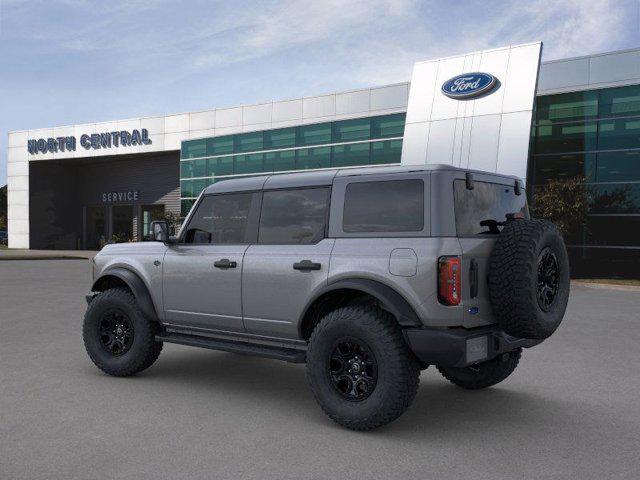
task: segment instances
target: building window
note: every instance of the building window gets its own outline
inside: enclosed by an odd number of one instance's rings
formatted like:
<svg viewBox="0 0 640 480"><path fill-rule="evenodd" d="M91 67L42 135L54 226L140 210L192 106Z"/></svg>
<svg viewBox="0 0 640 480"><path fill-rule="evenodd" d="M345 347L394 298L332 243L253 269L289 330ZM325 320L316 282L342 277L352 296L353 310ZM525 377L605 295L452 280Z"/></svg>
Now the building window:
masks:
<svg viewBox="0 0 640 480"><path fill-rule="evenodd" d="M357 144L339 145L333 147L332 167L342 167L362 165L366 165L370 163L370 148L368 143L361 143Z"/></svg>
<svg viewBox="0 0 640 480"><path fill-rule="evenodd" d="M222 157L209 158L208 163L207 176L215 176L230 175L234 173L234 156L226 156Z"/></svg>
<svg viewBox="0 0 640 480"><path fill-rule="evenodd" d="M333 127L332 142L336 143L345 142L351 142L361 140L367 140L371 138L371 118L360 118L362 119L357 119L334 122Z"/></svg>
<svg viewBox="0 0 640 480"><path fill-rule="evenodd" d="M397 137L402 137L404 133L404 129L406 117L405 113L391 115L371 117L372 126L371 128L372 138L375 139Z"/></svg>
<svg viewBox="0 0 640 480"><path fill-rule="evenodd" d="M182 144L180 170L182 211L185 215L190 207L190 200L196 198L204 188L216 181L233 176L363 165L400 163L405 113L387 115L314 124L186 141Z"/></svg>
<svg viewBox="0 0 640 480"><path fill-rule="evenodd" d="M199 139L195 140L186 141L182 143L181 158L189 158L202 157L206 156L206 139Z"/></svg>
<svg viewBox="0 0 640 480"><path fill-rule="evenodd" d="M224 136L220 137L209 138L206 141L207 146L206 150L206 154L210 156L216 155L220 155L229 154L233 153L234 141L232 136Z"/></svg>
<svg viewBox="0 0 640 480"><path fill-rule="evenodd" d="M265 153L265 162L264 166L266 172L274 172L295 170L295 166L296 150L289 150L287 151L281 151Z"/></svg>
<svg viewBox="0 0 640 480"><path fill-rule="evenodd" d="M297 135L296 146L306 146L326 144L331 142L332 135L331 128L331 123L325 123L321 124L313 124L297 127Z"/></svg>
<svg viewBox="0 0 640 480"><path fill-rule="evenodd" d="M584 191L587 196L588 213L586 225L566 239L572 258L587 259L606 258L609 265L617 259L623 262L628 260L629 246L636 257L640 248L640 236L632 234L640 229L640 85L627 86L537 97L532 141L533 147L529 164L529 184L534 186L533 191L550 181L576 178L585 180Z"/></svg>
<svg viewBox="0 0 640 480"><path fill-rule="evenodd" d="M268 130L264 132L264 149L278 149L295 147L296 143L296 128L286 128L282 129Z"/></svg>
<svg viewBox="0 0 640 480"><path fill-rule="evenodd" d="M263 161L264 155L259 153L255 154L239 155L235 156L235 168L234 173L239 174L252 173L264 171Z"/></svg>
<svg viewBox="0 0 640 480"><path fill-rule="evenodd" d="M254 132L236 135L234 137L234 153L253 152L258 151L263 149L263 132L261 131L259 132Z"/></svg>
<svg viewBox="0 0 640 480"><path fill-rule="evenodd" d="M389 140L385 141L371 143L371 153L370 164L387 164L400 163L401 159L402 140Z"/></svg>
<svg viewBox="0 0 640 480"><path fill-rule="evenodd" d="M315 148L301 149L296 151L296 161L295 168L298 170L328 168L331 166L331 147L317 147Z"/></svg>

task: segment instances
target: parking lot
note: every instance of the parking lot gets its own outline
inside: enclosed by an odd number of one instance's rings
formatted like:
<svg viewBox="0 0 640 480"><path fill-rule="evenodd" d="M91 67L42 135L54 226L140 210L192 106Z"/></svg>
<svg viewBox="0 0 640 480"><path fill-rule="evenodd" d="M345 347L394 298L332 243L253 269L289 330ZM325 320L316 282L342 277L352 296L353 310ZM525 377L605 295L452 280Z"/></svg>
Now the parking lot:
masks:
<svg viewBox="0 0 640 480"><path fill-rule="evenodd" d="M305 366L166 344L157 364L134 378L111 378L94 367L84 352L81 330L85 293L89 287L89 263L85 260L0 261L0 479L154 479L177 478L228 479L379 478L570 479L638 478L640 456L640 292L574 286L567 315L558 333L537 348L524 352L522 362L511 378L494 388L477 392L464 391L446 383L432 367L422 373L420 389L412 407L396 422L370 433L349 432L332 423L316 405L305 380Z"/></svg>

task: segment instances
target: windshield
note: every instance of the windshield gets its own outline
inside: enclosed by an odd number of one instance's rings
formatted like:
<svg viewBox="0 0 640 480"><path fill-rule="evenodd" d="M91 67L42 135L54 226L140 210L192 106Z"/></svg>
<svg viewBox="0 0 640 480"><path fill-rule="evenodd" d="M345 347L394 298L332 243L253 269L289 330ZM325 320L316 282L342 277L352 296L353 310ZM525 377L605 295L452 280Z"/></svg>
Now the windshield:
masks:
<svg viewBox="0 0 640 480"><path fill-rule="evenodd" d="M525 219L530 217L524 192L516 196L513 186L475 181L473 190L467 189L465 180L454 180L455 215L457 235L462 237L480 235L495 235L499 234L502 226L506 219L507 214L521 214Z"/></svg>

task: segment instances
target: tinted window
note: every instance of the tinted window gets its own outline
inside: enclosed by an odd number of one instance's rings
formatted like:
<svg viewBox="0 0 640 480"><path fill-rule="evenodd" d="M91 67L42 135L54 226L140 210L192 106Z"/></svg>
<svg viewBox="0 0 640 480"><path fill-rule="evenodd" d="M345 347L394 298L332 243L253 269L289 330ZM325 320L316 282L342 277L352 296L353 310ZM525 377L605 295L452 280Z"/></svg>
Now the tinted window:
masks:
<svg viewBox="0 0 640 480"><path fill-rule="evenodd" d="M243 193L241 194L231 194L207 196L203 198L193 215L186 231L185 243L203 243L222 244L245 243L246 239L248 218L252 197L252 193Z"/></svg>
<svg viewBox="0 0 640 480"><path fill-rule="evenodd" d="M500 227L494 222L505 222L507 213L523 213L525 218L529 218L524 189L520 195L515 195L513 187L504 185L480 182L476 181L472 190L467 189L465 180L454 180L454 187L456 227L458 236L471 236L481 234L499 234Z"/></svg>
<svg viewBox="0 0 640 480"><path fill-rule="evenodd" d="M324 236L329 198L329 188L311 188L309 189L300 189L273 191L264 192L260 222L259 243L268 244L313 244L321 240Z"/></svg>
<svg viewBox="0 0 640 480"><path fill-rule="evenodd" d="M348 232L415 232L423 230L424 224L424 184L422 180L414 179L410 180L403 180L350 183L346 189L343 222L343 231Z"/></svg>

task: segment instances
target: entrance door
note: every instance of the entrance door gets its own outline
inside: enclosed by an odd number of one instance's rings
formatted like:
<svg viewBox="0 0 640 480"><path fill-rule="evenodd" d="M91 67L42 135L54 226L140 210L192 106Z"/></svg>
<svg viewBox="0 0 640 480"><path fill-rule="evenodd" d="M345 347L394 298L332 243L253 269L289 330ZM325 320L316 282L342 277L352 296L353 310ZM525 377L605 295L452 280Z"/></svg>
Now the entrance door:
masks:
<svg viewBox="0 0 640 480"><path fill-rule="evenodd" d="M208 330L243 331L241 292L241 282L244 254L255 235L255 223L258 208L254 203L260 200L257 193L231 193L206 196L198 205L185 230L184 236L178 244L169 247L164 257L163 288L165 315L166 322L170 324Z"/></svg>
<svg viewBox="0 0 640 480"><path fill-rule="evenodd" d="M91 250L97 250L101 249L107 239L106 218L106 207L102 206L90 206L86 208L86 239L85 248Z"/></svg>
<svg viewBox="0 0 640 480"><path fill-rule="evenodd" d="M133 229L134 207L131 205L118 205L112 207L112 235L116 242L127 242L133 240Z"/></svg>

